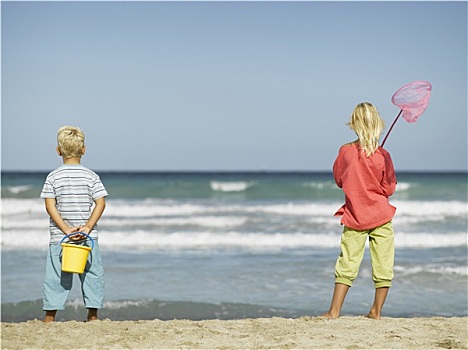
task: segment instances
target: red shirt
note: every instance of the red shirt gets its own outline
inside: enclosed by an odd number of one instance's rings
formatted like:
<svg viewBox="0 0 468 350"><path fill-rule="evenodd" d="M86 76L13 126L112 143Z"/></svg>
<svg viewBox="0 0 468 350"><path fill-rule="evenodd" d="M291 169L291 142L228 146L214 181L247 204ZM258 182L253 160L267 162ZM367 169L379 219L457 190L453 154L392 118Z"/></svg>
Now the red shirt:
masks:
<svg viewBox="0 0 468 350"><path fill-rule="evenodd" d="M392 220L397 208L389 204L388 197L394 193L396 186L396 179L392 160L389 153L379 146L375 153L368 157L362 151L358 143L351 143L342 146L333 166L333 171L336 184L343 189L345 196L345 203L335 214L335 216L342 216L341 223L351 228L358 230L365 230L374 228L382 225Z"/></svg>

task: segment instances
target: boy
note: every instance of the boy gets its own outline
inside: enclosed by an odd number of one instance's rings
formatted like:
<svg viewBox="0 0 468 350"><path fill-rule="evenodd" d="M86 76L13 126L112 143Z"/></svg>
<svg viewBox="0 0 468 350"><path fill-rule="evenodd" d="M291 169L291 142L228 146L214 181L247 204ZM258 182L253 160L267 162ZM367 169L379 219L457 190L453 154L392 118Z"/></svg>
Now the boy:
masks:
<svg viewBox="0 0 468 350"><path fill-rule="evenodd" d="M97 174L81 165L81 157L85 154L84 133L77 127L65 126L60 128L57 135L58 145L56 151L63 160L63 165L50 173L47 177L40 197L45 199L46 210L50 217L50 239L43 290L43 309L46 313L44 322L54 322L57 310L65 309L65 302L72 287L73 273L61 272L61 247L60 242L65 235L78 233L70 237L70 240L77 241L87 237L80 233L87 233L94 241L94 247L89 256L84 273L79 275L81 281L83 298L85 306L88 310L87 321L97 320L97 309L102 308L104 296L104 273L98 241L96 225L106 207L105 198L108 194ZM91 209L94 201L94 209Z"/></svg>

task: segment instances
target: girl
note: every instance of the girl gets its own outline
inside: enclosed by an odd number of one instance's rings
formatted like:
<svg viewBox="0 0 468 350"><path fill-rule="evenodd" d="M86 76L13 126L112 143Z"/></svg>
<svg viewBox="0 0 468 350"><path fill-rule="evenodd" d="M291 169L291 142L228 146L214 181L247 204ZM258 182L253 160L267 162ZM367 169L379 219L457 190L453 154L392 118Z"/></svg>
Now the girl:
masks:
<svg viewBox="0 0 468 350"><path fill-rule="evenodd" d="M345 195L345 204L336 212L334 216L342 216L341 223L344 227L341 239L341 252L336 263L334 293L329 311L322 315L330 319L338 318L347 293L357 275L364 254L365 244L368 236L372 265L372 278L376 289L374 302L367 317L376 319L380 319L383 305L386 299L393 276L394 252L394 233L391 221L397 208L389 204L388 197L394 193L396 186L396 179L390 154L378 145L379 138L383 128L384 124L376 108L367 101L356 105L348 124L358 137L356 141L342 146L333 166L333 171L336 184L342 189Z"/></svg>

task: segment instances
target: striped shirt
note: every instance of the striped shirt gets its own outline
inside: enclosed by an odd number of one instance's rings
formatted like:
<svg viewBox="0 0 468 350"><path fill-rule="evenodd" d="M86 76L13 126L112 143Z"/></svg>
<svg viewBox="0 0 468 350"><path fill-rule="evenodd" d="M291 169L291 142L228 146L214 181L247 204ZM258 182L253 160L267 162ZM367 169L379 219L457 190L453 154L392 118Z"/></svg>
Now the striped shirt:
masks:
<svg viewBox="0 0 468 350"><path fill-rule="evenodd" d="M42 198L55 198L56 202L56 207L65 223L71 227L80 226L85 224L91 215L94 200L107 196L108 194L98 175L89 169L79 164L64 164L50 173L47 177L40 196ZM50 244L59 243L65 235L58 227L54 221L50 219L49 230L50 228ZM96 225L91 231L90 236L94 239L98 238Z"/></svg>

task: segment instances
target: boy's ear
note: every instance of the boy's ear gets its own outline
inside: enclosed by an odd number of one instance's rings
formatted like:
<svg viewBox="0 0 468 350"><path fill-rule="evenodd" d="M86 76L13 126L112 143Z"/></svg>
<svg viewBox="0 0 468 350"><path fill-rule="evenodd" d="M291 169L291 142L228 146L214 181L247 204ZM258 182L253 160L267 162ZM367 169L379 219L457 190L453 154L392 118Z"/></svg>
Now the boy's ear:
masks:
<svg viewBox="0 0 468 350"><path fill-rule="evenodd" d="M59 147L56 147L57 154L60 156L62 156L62 155L61 151Z"/></svg>
<svg viewBox="0 0 468 350"><path fill-rule="evenodd" d="M86 148L87 147L83 146L82 151L82 155L84 155L86 150Z"/></svg>

